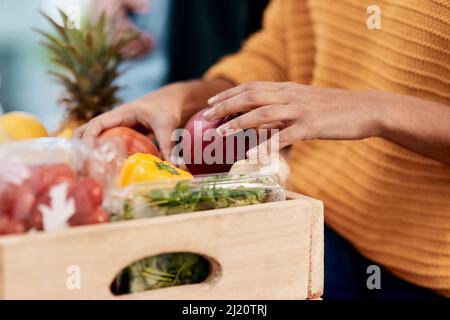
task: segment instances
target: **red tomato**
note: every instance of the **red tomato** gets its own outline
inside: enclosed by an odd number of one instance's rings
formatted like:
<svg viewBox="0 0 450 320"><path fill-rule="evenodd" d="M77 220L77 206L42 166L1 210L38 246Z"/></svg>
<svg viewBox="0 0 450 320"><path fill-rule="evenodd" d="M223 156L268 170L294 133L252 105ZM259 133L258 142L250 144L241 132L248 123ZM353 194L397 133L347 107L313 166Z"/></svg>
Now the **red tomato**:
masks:
<svg viewBox="0 0 450 320"><path fill-rule="evenodd" d="M103 223L109 221L109 215L102 207L98 207L91 213L86 215L82 215L77 213L69 219L69 223L71 226L86 225L92 224Z"/></svg>
<svg viewBox="0 0 450 320"><path fill-rule="evenodd" d="M76 211L72 219L76 219L76 217L80 217L91 214L95 211L97 205L94 205L94 202L90 195L90 191L86 189L84 185L79 180L69 187L68 198L73 198L75 203L75 207Z"/></svg>
<svg viewBox="0 0 450 320"><path fill-rule="evenodd" d="M116 140L116 139L124 144L128 156L137 153L141 153L152 154L156 156L160 157L159 150L151 140L151 139L144 135L130 128L126 127L117 127L108 130L102 133L99 138L99 141L110 139Z"/></svg>
<svg viewBox="0 0 450 320"><path fill-rule="evenodd" d="M54 186L62 183L63 182L69 182L74 180L76 176L75 172L69 165L62 163L57 164L43 165L35 167L32 171L31 177L26 181L27 185L34 191L37 196L47 193L51 186Z"/></svg>
<svg viewBox="0 0 450 320"><path fill-rule="evenodd" d="M95 224L98 223L104 223L109 221L109 215L102 207L98 207L94 213L92 217L93 219L91 223Z"/></svg>
<svg viewBox="0 0 450 320"><path fill-rule="evenodd" d="M89 178L80 178L69 188L69 197L74 197L76 212L69 220L69 224L73 226L99 223L108 221L108 215L101 207L103 200L103 191L101 185L96 180Z"/></svg>
<svg viewBox="0 0 450 320"><path fill-rule="evenodd" d="M87 215L78 215L78 214L74 216L69 220L69 224L72 226L83 225L95 224L108 222L109 220L109 214L101 207L97 207L91 214Z"/></svg>
<svg viewBox="0 0 450 320"><path fill-rule="evenodd" d="M0 216L0 235L12 234L23 233L27 231L28 231L28 229L25 224L24 222L17 220L4 216Z"/></svg>
<svg viewBox="0 0 450 320"><path fill-rule="evenodd" d="M50 204L50 197L47 192L36 198L36 200L31 211L31 212L28 223L29 227L38 230L43 230L43 219L41 211L39 207L42 205L47 206L51 205Z"/></svg>
<svg viewBox="0 0 450 320"><path fill-rule="evenodd" d="M32 228L37 229L35 230L42 231L43 229L43 219L41 211L37 208L39 207L35 207L32 212L29 219L28 224L29 227Z"/></svg>
<svg viewBox="0 0 450 320"><path fill-rule="evenodd" d="M15 204L17 195L17 192L18 186L10 183L6 183L1 187L0 192L0 216L6 216L11 217L13 214Z"/></svg>
<svg viewBox="0 0 450 320"><path fill-rule="evenodd" d="M15 204L13 210L13 217L21 221L24 221L28 220L32 211L35 200L35 194L27 185L23 185L16 188L16 199Z"/></svg>
<svg viewBox="0 0 450 320"><path fill-rule="evenodd" d="M121 153L116 155L113 159L100 159L97 157L91 157L87 158L84 164L85 171L85 175L90 177L96 180L102 187L108 185L114 178L118 174L120 169L122 165L122 161L118 161L126 156Z"/></svg>
<svg viewBox="0 0 450 320"><path fill-rule="evenodd" d="M76 181L76 185L80 188L84 189L88 194L92 204L96 207L101 205L103 201L103 189L100 183L95 180L96 179L83 177L81 178L80 178Z"/></svg>

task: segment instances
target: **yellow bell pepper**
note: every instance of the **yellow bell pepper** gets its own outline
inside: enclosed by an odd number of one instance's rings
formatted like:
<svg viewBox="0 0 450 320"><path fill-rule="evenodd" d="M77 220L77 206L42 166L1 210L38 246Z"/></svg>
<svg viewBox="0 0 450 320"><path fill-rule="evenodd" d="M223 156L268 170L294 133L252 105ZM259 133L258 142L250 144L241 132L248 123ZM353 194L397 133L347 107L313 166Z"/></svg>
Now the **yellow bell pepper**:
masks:
<svg viewBox="0 0 450 320"><path fill-rule="evenodd" d="M133 183L144 182L158 180L182 180L191 179L193 176L188 172L180 169L168 162L162 160L154 155L138 153L129 157L125 162L122 168L119 178L119 186L124 187Z"/></svg>

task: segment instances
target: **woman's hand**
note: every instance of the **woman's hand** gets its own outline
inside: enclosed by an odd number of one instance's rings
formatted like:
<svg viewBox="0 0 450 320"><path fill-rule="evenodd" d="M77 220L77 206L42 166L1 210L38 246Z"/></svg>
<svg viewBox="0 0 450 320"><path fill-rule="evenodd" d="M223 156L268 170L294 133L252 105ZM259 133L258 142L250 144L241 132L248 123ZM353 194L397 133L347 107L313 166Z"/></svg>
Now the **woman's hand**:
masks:
<svg viewBox="0 0 450 320"><path fill-rule="evenodd" d="M214 120L237 114L244 113L216 129L223 135L239 130L251 128L279 128L280 132L271 138L278 139L278 148L280 149L299 140L324 139L345 140L362 139L378 135L380 126L379 108L376 102L378 97L381 93L374 91L354 91L338 89L331 89L308 86L292 83L255 82L241 85L223 92L211 98L208 102L212 107L204 115L207 120ZM255 155L255 151L251 150L248 154L250 158ZM271 148L268 144L264 147Z"/></svg>
<svg viewBox="0 0 450 320"><path fill-rule="evenodd" d="M181 120L181 107L183 103L184 94L183 89L178 86L168 86L159 91L127 104L120 106L93 119L83 126L74 131L74 138L82 139L91 142L97 138L103 131L119 126L132 127L139 125L153 131L160 145L161 151L164 157L168 157L171 145L170 140L170 136L173 130L179 127ZM161 108L164 108L164 114L161 114Z"/></svg>
<svg viewBox="0 0 450 320"><path fill-rule="evenodd" d="M220 79L208 81L194 80L184 82L176 83L166 86L133 102L120 106L93 119L86 124L74 131L74 138L90 141L94 140L105 130L119 126L132 127L140 125L153 132L159 144L163 158L169 161L172 148L174 143L171 139L172 132L182 126L192 115L205 106L208 98L213 95L232 86L230 82Z"/></svg>

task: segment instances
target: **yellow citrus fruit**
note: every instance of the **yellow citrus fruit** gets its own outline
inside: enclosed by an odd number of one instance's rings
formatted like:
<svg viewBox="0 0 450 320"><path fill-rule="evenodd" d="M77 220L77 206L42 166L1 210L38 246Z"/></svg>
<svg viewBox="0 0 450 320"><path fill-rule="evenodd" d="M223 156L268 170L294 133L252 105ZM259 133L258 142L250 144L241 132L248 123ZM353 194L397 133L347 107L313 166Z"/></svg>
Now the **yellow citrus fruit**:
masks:
<svg viewBox="0 0 450 320"><path fill-rule="evenodd" d="M58 133L57 136L59 138L64 138L70 140L72 138L73 132L74 130L70 128L65 128L65 129Z"/></svg>
<svg viewBox="0 0 450 320"><path fill-rule="evenodd" d="M11 112L0 116L0 129L4 131L12 140L22 140L45 137L48 137L48 133L46 129L42 123L34 116L30 114L23 112Z"/></svg>
<svg viewBox="0 0 450 320"><path fill-rule="evenodd" d="M10 138L6 132L0 128L0 144L2 144L10 141Z"/></svg>

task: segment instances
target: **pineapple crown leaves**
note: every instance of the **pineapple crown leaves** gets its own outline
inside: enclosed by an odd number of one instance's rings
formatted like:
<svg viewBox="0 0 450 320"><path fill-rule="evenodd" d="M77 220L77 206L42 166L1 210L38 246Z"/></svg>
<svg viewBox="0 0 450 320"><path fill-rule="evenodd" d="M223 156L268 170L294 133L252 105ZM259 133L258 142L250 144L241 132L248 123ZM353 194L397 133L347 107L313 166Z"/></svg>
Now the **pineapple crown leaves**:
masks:
<svg viewBox="0 0 450 320"><path fill-rule="evenodd" d="M41 13L54 29L54 34L38 29L33 29L42 35L44 40L39 43L50 51L52 63L60 67L61 71L49 71L50 75L54 76L67 90L60 102L67 106L68 116L81 120L87 120L109 110L116 104L121 102L117 95L119 88L113 83L122 73L119 68L124 59L120 53L123 48L138 37L137 32L129 32L118 37L108 30L114 30L115 21L107 19L104 13L94 22L88 19L80 29L69 28L69 18L62 10L58 10L64 24L59 24L45 13Z"/></svg>

